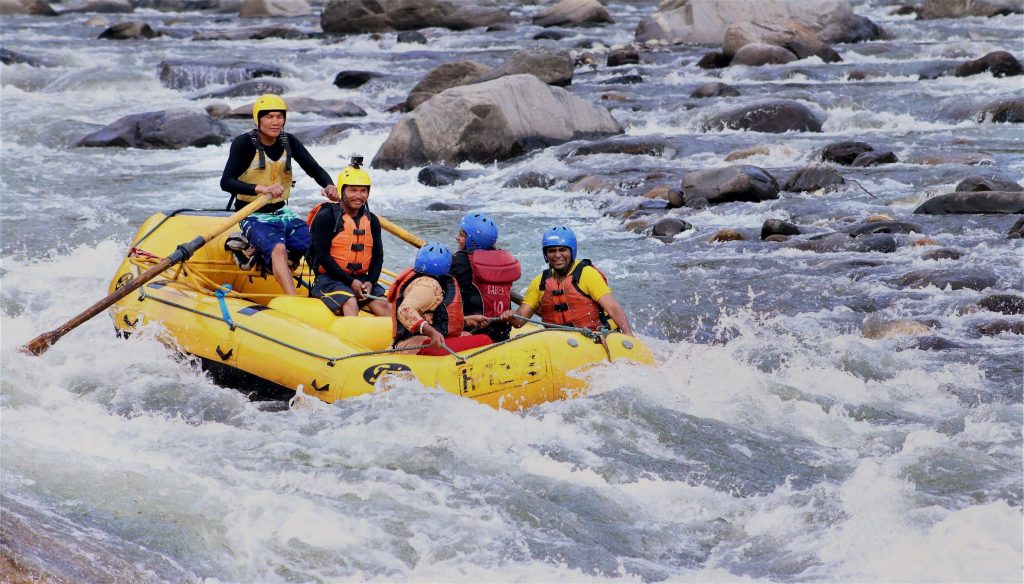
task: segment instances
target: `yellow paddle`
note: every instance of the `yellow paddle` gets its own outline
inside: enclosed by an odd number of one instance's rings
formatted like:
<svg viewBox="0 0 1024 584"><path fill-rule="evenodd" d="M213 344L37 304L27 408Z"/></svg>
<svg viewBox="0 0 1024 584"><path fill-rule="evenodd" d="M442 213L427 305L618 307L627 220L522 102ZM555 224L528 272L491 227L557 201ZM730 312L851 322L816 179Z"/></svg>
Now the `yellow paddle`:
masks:
<svg viewBox="0 0 1024 584"><path fill-rule="evenodd" d="M382 227L400 239L418 248L423 247L427 242L423 239L413 234L378 214L377 216ZM511 296L511 300L517 304L522 304L522 297L518 294L512 291Z"/></svg>
<svg viewBox="0 0 1024 584"><path fill-rule="evenodd" d="M167 257L129 282L56 329L41 334L18 349L22 352L33 355L40 355L67 333L126 296L174 265L187 260L199 249L207 243L232 227L240 221L258 210L270 201L271 195L265 193L204 234L201 234L194 239L180 245Z"/></svg>

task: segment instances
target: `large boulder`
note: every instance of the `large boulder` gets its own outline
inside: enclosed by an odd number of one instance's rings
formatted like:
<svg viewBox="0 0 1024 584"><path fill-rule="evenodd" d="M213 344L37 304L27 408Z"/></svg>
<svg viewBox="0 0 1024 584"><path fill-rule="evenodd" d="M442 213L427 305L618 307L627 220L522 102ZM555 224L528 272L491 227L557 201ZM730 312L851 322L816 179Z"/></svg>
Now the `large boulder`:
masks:
<svg viewBox="0 0 1024 584"><path fill-rule="evenodd" d="M742 130L770 133L782 133L791 131L804 132L820 132L822 128L822 120L807 106L795 101L787 100L769 100L739 107L712 116L701 123L702 131L720 131L725 129Z"/></svg>
<svg viewBox="0 0 1024 584"><path fill-rule="evenodd" d="M834 190L846 184L844 177L830 164L813 164L799 170L785 182L781 190L793 192L810 192L822 190Z"/></svg>
<svg viewBox="0 0 1024 584"><path fill-rule="evenodd" d="M955 191L960 192L995 191L1001 191L1012 192L1024 190L1020 184L1006 177L995 175L983 176L978 175L965 178L956 186Z"/></svg>
<svg viewBox="0 0 1024 584"><path fill-rule="evenodd" d="M44 0L0 0L0 16L32 15L33 16L56 16L57 12L52 7L49 3Z"/></svg>
<svg viewBox="0 0 1024 584"><path fill-rule="evenodd" d="M274 94L279 95L287 92L287 87L282 83L276 80L269 78L261 78L237 83L225 88L206 90L190 95L189 99L196 100L200 99L255 96L259 96L265 94Z"/></svg>
<svg viewBox="0 0 1024 584"><path fill-rule="evenodd" d="M278 17L283 17L304 16L312 14L312 7L304 0L244 0L241 5L239 11L240 17L245 18Z"/></svg>
<svg viewBox="0 0 1024 584"><path fill-rule="evenodd" d="M126 116L101 129L82 138L76 145L87 147L122 147L148 149L179 149L191 146L198 147L220 144L226 140L226 130L221 124L212 118L204 111L178 110L171 110L136 114Z"/></svg>
<svg viewBox="0 0 1024 584"><path fill-rule="evenodd" d="M438 93L450 88L468 84L484 75L492 69L488 66L472 61L458 61L440 65L429 72L414 86L404 103L404 111L410 111Z"/></svg>
<svg viewBox="0 0 1024 584"><path fill-rule="evenodd" d="M265 77L281 77L281 69L277 65L235 60L184 60L177 59L162 61L158 66L158 78L163 86L171 89L184 90L198 89L211 85L231 84L247 80Z"/></svg>
<svg viewBox="0 0 1024 584"><path fill-rule="evenodd" d="M738 57L741 49L752 44L767 44L782 48L800 59L816 56L825 62L838 62L842 61L841 57L827 44L823 42L812 32L806 28L798 25L791 25L785 28L775 28L751 22L742 22L731 25L726 31L722 47L723 53L727 55L734 55Z"/></svg>
<svg viewBox="0 0 1024 584"><path fill-rule="evenodd" d="M574 26L609 23L615 23L608 12L598 0L562 0L556 4L541 11L533 19L533 24L544 27L559 26Z"/></svg>
<svg viewBox="0 0 1024 584"><path fill-rule="evenodd" d="M1012 54L1006 51L993 51L978 59L960 65L955 71L955 76L964 77L982 73L988 71L995 77L1015 76L1024 74L1024 67Z"/></svg>
<svg viewBox="0 0 1024 584"><path fill-rule="evenodd" d="M158 32L153 30L149 24L141 21L125 21L113 25L103 31L98 37L98 39L115 40L130 40L151 39L162 35Z"/></svg>
<svg viewBox="0 0 1024 584"><path fill-rule="evenodd" d="M989 17L1024 12L1024 3L1019 0L924 0L923 4L918 11L918 17L922 19L957 18L973 16Z"/></svg>
<svg viewBox="0 0 1024 584"><path fill-rule="evenodd" d="M687 173L681 181L681 188L686 206L700 208L708 205L739 201L747 201L756 202L778 198L779 185L776 179L763 169L750 165L735 165L727 167L703 170Z"/></svg>
<svg viewBox="0 0 1024 584"><path fill-rule="evenodd" d="M462 30L505 23L511 20L508 11L499 7L482 6L477 3L454 0L329 0L321 15L321 28L326 33L359 33L398 30L415 30L434 27Z"/></svg>
<svg viewBox="0 0 1024 584"><path fill-rule="evenodd" d="M834 162L841 165L851 165L857 158L863 154L875 150L872 146L864 142L850 141L827 144L823 149L821 155L821 160L828 162Z"/></svg>
<svg viewBox="0 0 1024 584"><path fill-rule="evenodd" d="M812 3L802 0L665 0L659 6L657 11L640 22L636 32L636 39L641 42L660 40L677 43L722 44L726 30L732 24L742 22L754 22L763 25L781 28L794 23L801 25L816 33L829 28L831 35L840 34L843 22L852 22L854 16L848 0L817 0Z"/></svg>
<svg viewBox="0 0 1024 584"><path fill-rule="evenodd" d="M914 214L1019 214L1024 213L1024 192L982 191L973 192L957 192L944 194L933 197L923 203L915 209Z"/></svg>
<svg viewBox="0 0 1024 584"><path fill-rule="evenodd" d="M900 279L899 284L904 287L921 288L932 286L941 289L949 288L953 290L968 289L979 291L995 286L998 282L998 277L992 270L980 269L926 269L913 271L906 274Z"/></svg>
<svg viewBox="0 0 1024 584"><path fill-rule="evenodd" d="M774 45L762 43L751 43L740 48L733 57L730 65L758 66L780 64L785 64L797 60L797 56L785 48Z"/></svg>
<svg viewBox="0 0 1024 584"><path fill-rule="evenodd" d="M594 105L560 88L551 86L532 75L513 75L481 83L449 89L432 98L401 118L373 159L372 166L385 169L406 168L434 163L442 163L454 166L463 161L488 162L514 157L533 149L585 138L591 138L623 133L621 125L603 108Z"/></svg>
<svg viewBox="0 0 1024 584"><path fill-rule="evenodd" d="M510 75L531 74L549 84L559 86L567 86L571 84L574 71L574 62L572 56L565 51L543 47L532 47L517 51L511 55L500 65L478 78L473 82L483 82Z"/></svg>

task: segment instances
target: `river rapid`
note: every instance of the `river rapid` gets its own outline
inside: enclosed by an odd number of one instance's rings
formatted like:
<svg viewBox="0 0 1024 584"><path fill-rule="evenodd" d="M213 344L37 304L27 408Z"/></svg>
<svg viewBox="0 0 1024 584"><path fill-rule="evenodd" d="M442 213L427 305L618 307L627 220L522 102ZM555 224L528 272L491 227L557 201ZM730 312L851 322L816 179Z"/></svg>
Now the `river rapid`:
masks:
<svg viewBox="0 0 1024 584"><path fill-rule="evenodd" d="M1021 240L1007 240L1014 215L910 215L917 204L975 173L1024 180L1024 136L1019 125L978 123L972 114L992 98L1024 94L1021 77L918 78L919 71L1006 49L1022 57L1022 15L928 21L895 15L894 3L855 1L855 10L888 30L891 40L835 46L844 62L827 64L814 57L783 65L703 70L694 63L714 46L669 46L642 53L641 64L606 68L602 50L631 42L637 24L654 5L610 2L613 25L571 30L563 40L533 41L536 6L511 6L514 24L501 32L427 30L428 44L396 43L395 33L298 40L190 41L193 32L238 27L241 19L213 13L140 10L130 16L169 33L150 41L97 41L101 27L84 24L90 14L3 18L2 46L38 58L43 65L13 64L0 68L2 140L0 280L0 535L4 561L59 582L577 581L582 582L834 581L1020 582L1022 566L1022 337L1011 332L980 333L986 323L1015 318L979 309L981 298L1024 288ZM188 359L177 356L148 333L118 340L105 314L81 326L40 357L22 356L16 347L101 299L138 226L156 209L223 207L219 179L229 146L159 150L73 147L82 136L129 113L251 102L251 98L193 100L156 79L163 59L240 59L281 64L290 96L349 99L367 111L344 136L309 149L334 177L355 152L371 158L401 114L388 112L427 71L441 63L469 58L493 66L522 46L539 44L595 54L598 67L579 66L569 91L608 108L633 137L658 137L671 146L659 155L570 155L567 147L547 148L506 163L462 165L473 177L439 189L417 183L417 169L372 172L371 208L424 238L453 242L458 219L467 209L487 212L502 228L499 243L522 259L525 275L541 270L540 233L563 221L579 234L581 251L607 273L616 296L661 361L655 369L621 364L594 371L590 396L517 412L501 411L409 382L388 391L329 405L308 398L286 405L249 401L244 393L215 385ZM648 176L676 186L687 171L725 166L727 153L761 145L762 151L740 161L784 178L815 160L824 144L855 139L894 151L903 163L839 170L857 182L834 192L782 193L778 200L668 211L695 226L668 242L626 230L622 211L639 208ZM700 132L700 120L721 104L687 97L696 86L719 80L738 88L746 99L776 97L801 100L826 117L822 133ZM808 251L757 240L766 218L792 220L807 236L839 230L874 214L919 222L925 234L898 235L895 252ZM903 287L905 273L934 267L991 270L998 282L985 291ZM617 189L593 193L570 188L571 179L592 174L621 176ZM341 90L331 83L340 70L369 70L384 74L359 89ZM552 188L504 188L505 181L530 170L555 178ZM317 186L300 172L293 203L301 214L317 201ZM387 266L409 265L414 249L386 235ZM726 227L753 234L751 241L710 244L711 233ZM288 116L288 130L338 122L298 112ZM281 23L317 33L318 16L249 22ZM922 254L940 245L961 251L960 259L924 260ZM626 73L643 76L641 85L603 85L603 81ZM963 155L940 164L912 162L934 152ZM426 211L440 201L452 210Z"/></svg>

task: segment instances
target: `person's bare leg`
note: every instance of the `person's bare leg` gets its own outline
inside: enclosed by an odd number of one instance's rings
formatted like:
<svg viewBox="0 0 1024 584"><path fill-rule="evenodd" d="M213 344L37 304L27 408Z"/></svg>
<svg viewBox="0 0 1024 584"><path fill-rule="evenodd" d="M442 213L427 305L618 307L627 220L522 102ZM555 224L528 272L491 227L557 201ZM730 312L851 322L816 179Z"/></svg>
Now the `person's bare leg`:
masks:
<svg viewBox="0 0 1024 584"><path fill-rule="evenodd" d="M355 298L350 298L342 305L342 316L358 316L359 310L358 303Z"/></svg>
<svg viewBox="0 0 1024 584"><path fill-rule="evenodd" d="M289 265L286 247L283 243L278 243L273 249L271 259L271 264L273 273L284 293L290 295L296 295L296 290L291 269Z"/></svg>
<svg viewBox="0 0 1024 584"><path fill-rule="evenodd" d="M377 300L375 300L369 303L368 307L371 313L377 316L390 316L391 312L389 304L385 302Z"/></svg>

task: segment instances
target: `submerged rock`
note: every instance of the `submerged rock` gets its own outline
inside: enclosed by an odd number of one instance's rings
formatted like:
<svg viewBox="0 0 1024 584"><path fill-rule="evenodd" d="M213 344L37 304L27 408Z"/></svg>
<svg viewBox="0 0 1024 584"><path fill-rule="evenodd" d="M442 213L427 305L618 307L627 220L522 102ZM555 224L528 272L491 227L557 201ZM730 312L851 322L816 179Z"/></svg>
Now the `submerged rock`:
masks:
<svg viewBox="0 0 1024 584"><path fill-rule="evenodd" d="M951 248L938 248L924 253L921 257L924 260L930 260L934 261L945 260L955 260L960 259L964 254L959 250Z"/></svg>
<svg viewBox="0 0 1024 584"><path fill-rule="evenodd" d="M762 168L750 165L735 165L727 167L711 169L687 173L683 178L681 184L684 200L687 206L698 208L702 206L739 201L749 201L756 202L778 198L779 185L775 178Z"/></svg>
<svg viewBox="0 0 1024 584"><path fill-rule="evenodd" d="M687 222L675 217L664 217L656 222L653 226L651 232L652 236L670 239L681 232L692 229L692 225Z"/></svg>
<svg viewBox="0 0 1024 584"><path fill-rule="evenodd" d="M1024 98L1007 98L994 101L987 104L979 111L975 117L978 122L982 123L986 122L997 123L1024 123Z"/></svg>
<svg viewBox="0 0 1024 584"><path fill-rule="evenodd" d="M102 32L97 39L118 40L130 40L149 39L156 38L162 34L152 29L150 25L141 21L127 21L113 25Z"/></svg>
<svg viewBox="0 0 1024 584"><path fill-rule="evenodd" d="M914 214L930 214L934 215L949 214L1017 214L1024 213L1024 191L1011 192L995 191L976 191L974 192L957 192L944 194L933 197L924 202L914 210Z"/></svg>
<svg viewBox="0 0 1024 584"><path fill-rule="evenodd" d="M337 87L344 89L354 89L360 87L373 79L381 77L380 73L369 71L342 71L336 74L333 83Z"/></svg>
<svg viewBox="0 0 1024 584"><path fill-rule="evenodd" d="M1024 218L1019 218L1013 225L1008 233L1007 238L1010 239L1017 239L1024 238Z"/></svg>
<svg viewBox="0 0 1024 584"><path fill-rule="evenodd" d="M768 219L763 222L760 234L760 239L765 240L772 236L778 235L785 236L797 235L801 234L800 230L795 224L779 219Z"/></svg>
<svg viewBox="0 0 1024 584"><path fill-rule="evenodd" d="M432 165L422 168L417 176L417 181L422 184L434 187L447 186L459 181L480 176L483 171L476 171L464 170L438 165Z"/></svg>
<svg viewBox="0 0 1024 584"><path fill-rule="evenodd" d="M866 167L900 162L894 152L890 151L870 151L859 155L849 165L853 167Z"/></svg>
<svg viewBox="0 0 1024 584"><path fill-rule="evenodd" d="M701 123L701 131L742 130L770 133L782 133L791 131L802 132L820 132L822 128L822 120L808 107L798 102L789 100L772 100L749 105L741 106L713 116Z"/></svg>
<svg viewBox="0 0 1024 584"><path fill-rule="evenodd" d="M985 310L1010 315L1015 315L1024 314L1024 297L1014 294L993 294L985 297L978 301L978 306Z"/></svg>
<svg viewBox="0 0 1024 584"><path fill-rule="evenodd" d="M196 147L220 144L226 140L226 129L204 111L178 110L171 110L128 115L119 119L111 124L82 138L76 145L87 147L117 147L151 149L178 149L191 146Z"/></svg>
<svg viewBox="0 0 1024 584"><path fill-rule="evenodd" d="M793 192L811 192L821 190L833 190L846 184L844 177L832 166L828 164L814 164L799 170L785 182L781 190Z"/></svg>
<svg viewBox="0 0 1024 584"><path fill-rule="evenodd" d="M969 289L979 291L995 286L998 282L998 278L995 273L986 268L957 270L951 269L928 269L912 271L904 275L899 281L900 286L912 288L921 288L932 286L941 289Z"/></svg>
<svg viewBox="0 0 1024 584"><path fill-rule="evenodd" d="M924 229L922 225L916 223L901 221L872 221L850 227L846 230L851 236L856 237L872 234L883 233L897 233L901 234L918 233L924 233Z"/></svg>
<svg viewBox="0 0 1024 584"><path fill-rule="evenodd" d="M412 30L436 27L459 30L497 25L511 21L509 12L503 8L453 0L329 0L324 7L320 20L322 30L329 34L359 33Z"/></svg>
<svg viewBox="0 0 1024 584"><path fill-rule="evenodd" d="M821 160L826 161L834 162L841 165L850 165L860 156L874 150L872 146L864 142L850 141L842 141L844 142L833 143L826 146L821 153Z"/></svg>
<svg viewBox="0 0 1024 584"><path fill-rule="evenodd" d="M727 97L741 96L740 92L730 85L720 82L711 82L700 86L691 93L689 97L696 98Z"/></svg>
<svg viewBox="0 0 1024 584"><path fill-rule="evenodd" d="M313 14L313 8L304 0L243 0L239 9L239 16L243 18L286 17L304 16Z"/></svg>

